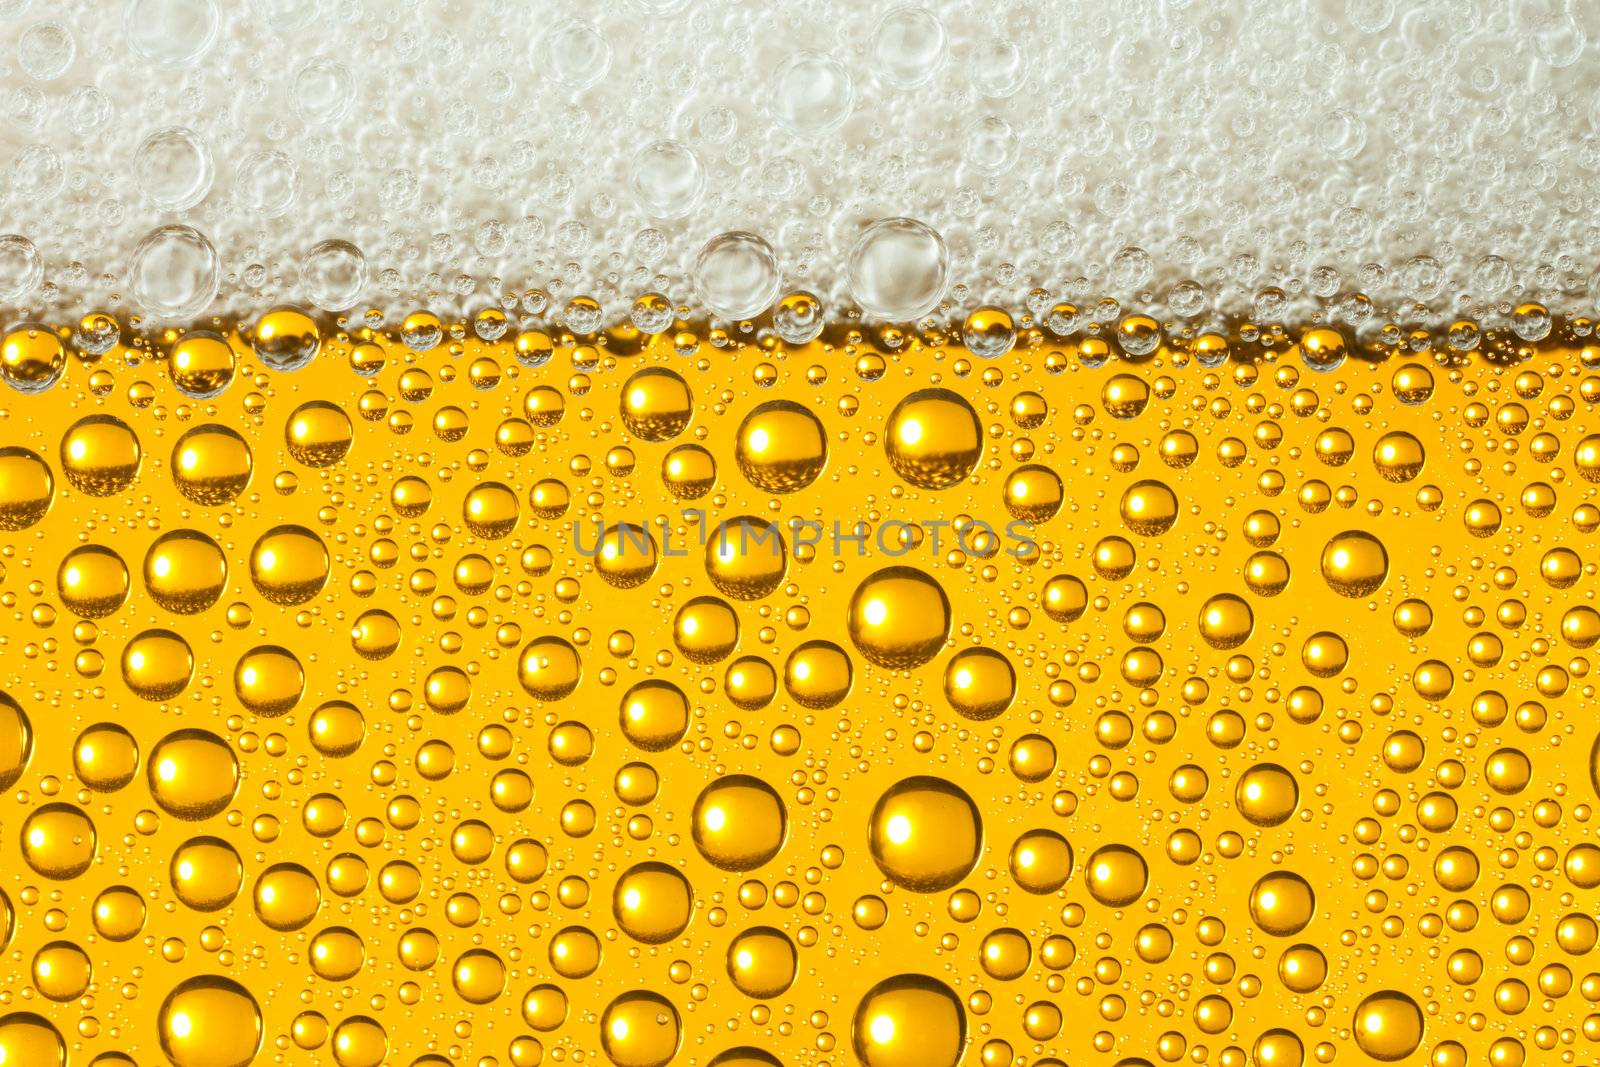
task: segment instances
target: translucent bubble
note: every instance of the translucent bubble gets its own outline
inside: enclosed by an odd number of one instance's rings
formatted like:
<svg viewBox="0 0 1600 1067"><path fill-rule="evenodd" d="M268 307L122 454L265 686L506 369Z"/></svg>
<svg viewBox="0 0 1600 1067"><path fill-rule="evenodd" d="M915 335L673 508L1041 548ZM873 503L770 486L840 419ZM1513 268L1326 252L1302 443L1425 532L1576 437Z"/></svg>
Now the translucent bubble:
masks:
<svg viewBox="0 0 1600 1067"><path fill-rule="evenodd" d="M790 132L805 138L821 137L840 127L849 117L854 105L855 95L853 82L846 65L830 55L813 51L799 51L790 54L773 73L769 108L774 120Z"/></svg>
<svg viewBox="0 0 1600 1067"><path fill-rule="evenodd" d="M256 881L253 892L253 903L257 916L272 930L286 932L301 929L314 919L321 902L321 889L316 877L304 867L295 863L287 862L273 865L262 872Z"/></svg>
<svg viewBox="0 0 1600 1067"><path fill-rule="evenodd" d="M186 820L204 820L223 811L233 800L239 781L239 763L228 743L209 731L187 728L167 734L151 751L147 764L147 775L152 797L165 812Z"/></svg>
<svg viewBox="0 0 1600 1067"><path fill-rule="evenodd" d="M694 893L688 881L677 869L663 863L651 861L634 865L619 876L613 895L613 913L622 931L631 938L645 944L660 944L676 939L688 925L694 909Z"/></svg>
<svg viewBox="0 0 1600 1067"><path fill-rule="evenodd" d="M0 235L0 301L18 303L38 288L43 279L44 269L43 259L32 241L18 234Z"/></svg>
<svg viewBox="0 0 1600 1067"><path fill-rule="evenodd" d="M169 319L195 318L208 307L216 296L220 282L220 267L216 249L205 235L187 225L167 225L152 231L139 241L130 260L128 271L128 286L132 297L148 314Z"/></svg>
<svg viewBox="0 0 1600 1067"><path fill-rule="evenodd" d="M56 149L46 144L34 144L26 147L16 154L12 166L12 190L24 201L41 201L50 199L60 192L66 180L65 165Z"/></svg>
<svg viewBox="0 0 1600 1067"><path fill-rule="evenodd" d="M777 298L780 278L776 256L770 244L760 236L742 231L731 231L714 236L702 247L693 264L692 275L697 294L704 305L721 318L737 321L754 317L768 309Z"/></svg>
<svg viewBox="0 0 1600 1067"><path fill-rule="evenodd" d="M210 190L213 180L213 165L210 150L197 133L187 127L169 126L155 131L146 137L135 150L132 165L134 181L145 197L159 209L171 211L183 211L199 203Z"/></svg>
<svg viewBox="0 0 1600 1067"><path fill-rule="evenodd" d="M1331 372L1342 365L1348 353L1345 339L1339 331L1325 326L1307 331L1302 337L1300 347L1302 357L1309 368L1319 372Z"/></svg>
<svg viewBox="0 0 1600 1067"><path fill-rule="evenodd" d="M1363 33L1372 34L1380 33L1389 27L1395 15L1395 0L1345 0L1345 12L1352 25Z"/></svg>
<svg viewBox="0 0 1600 1067"><path fill-rule="evenodd" d="M820 335L824 326L823 306L820 300L809 292L797 291L782 298L773 312L773 326L778 335L789 344L800 345L808 343Z"/></svg>
<svg viewBox="0 0 1600 1067"><path fill-rule="evenodd" d="M1241 775L1235 790L1235 803L1241 813L1253 825L1269 827L1280 825L1288 820L1297 808L1299 795L1298 783L1292 773L1277 764L1258 763Z"/></svg>
<svg viewBox="0 0 1600 1067"><path fill-rule="evenodd" d="M612 46L594 23L586 19L570 18L559 23L545 35L540 68L556 81L572 90L583 90L601 81L609 71L613 56Z"/></svg>
<svg viewBox="0 0 1600 1067"><path fill-rule="evenodd" d="M268 219L282 217L293 206L300 189L299 169L283 151L271 149L250 154L240 161L235 175L234 190L240 205L253 215Z"/></svg>
<svg viewBox="0 0 1600 1067"><path fill-rule="evenodd" d="M231 904L242 888L244 873L243 863L237 851L225 840L212 836L200 836L186 840L175 849L169 867L169 881L175 897L188 908L201 912L219 911Z"/></svg>
<svg viewBox="0 0 1600 1067"><path fill-rule="evenodd" d="M1015 518L1031 524L1047 522L1058 512L1064 499L1064 487L1058 474L1040 464L1025 464L1006 477L1002 492L1002 500L1008 512Z"/></svg>
<svg viewBox="0 0 1600 1067"><path fill-rule="evenodd" d="M642 334L661 334L672 325L676 313L669 299L659 293L649 292L637 297L630 308L629 318L632 323Z"/></svg>
<svg viewBox="0 0 1600 1067"><path fill-rule="evenodd" d="M355 81L348 67L338 61L326 58L318 58L306 63L296 72L292 85L292 99L296 110L309 125L315 126L336 124L347 114L355 95Z"/></svg>
<svg viewBox="0 0 1600 1067"><path fill-rule="evenodd" d="M19 64L28 75L37 81L53 81L67 72L76 56L76 43L68 27L56 22L40 22L30 25L18 38L16 47Z"/></svg>
<svg viewBox="0 0 1600 1067"><path fill-rule="evenodd" d="M133 939L143 930L147 916L147 908L143 899L137 891L128 886L112 886L102 891L94 901L92 919L95 931L111 942L123 942Z"/></svg>
<svg viewBox="0 0 1600 1067"><path fill-rule="evenodd" d="M236 663L234 673L234 689L241 705L248 711L263 718L277 717L293 709L303 695L305 687L305 670L291 651L276 645L262 645L247 651Z"/></svg>
<svg viewBox="0 0 1600 1067"><path fill-rule="evenodd" d="M986 116L973 121L964 131L962 147L962 158L972 170L987 177L996 177L1009 171L1016 163L1020 155L1021 141L1016 131L1009 122L999 116Z"/></svg>
<svg viewBox="0 0 1600 1067"><path fill-rule="evenodd" d="M87 356L100 356L108 352L118 344L121 338L120 326L115 319L106 314L92 312L80 318L72 333L72 344Z"/></svg>
<svg viewBox="0 0 1600 1067"><path fill-rule="evenodd" d="M128 569L123 559L111 549L100 545L82 545L66 555L58 571L57 588L65 608L82 618L98 619L115 613L125 602L130 586Z"/></svg>
<svg viewBox="0 0 1600 1067"><path fill-rule="evenodd" d="M1148 252L1138 246L1127 246L1117 250L1108 266L1108 278L1118 291L1127 292L1137 290L1148 284L1154 273L1155 268L1153 259Z"/></svg>
<svg viewBox="0 0 1600 1067"><path fill-rule="evenodd" d="M935 13L923 7L906 5L894 9L885 14L873 31L868 47L868 57L872 74L887 87L904 91L916 89L928 83L938 72L946 58L948 37L944 24Z"/></svg>
<svg viewBox="0 0 1600 1067"><path fill-rule="evenodd" d="M701 196L705 180L699 157L688 145L676 140L659 140L643 146L633 157L631 168L631 185L640 209L651 218L660 219L680 218L694 208Z"/></svg>
<svg viewBox="0 0 1600 1067"><path fill-rule="evenodd" d="M984 937L979 949L979 960L986 974L1000 981L1010 981L1023 976L1032 960L1032 947L1026 935L1015 928L1003 928L992 931Z"/></svg>
<svg viewBox="0 0 1600 1067"><path fill-rule="evenodd" d="M74 423L62 437L60 452L63 472L74 488L90 496L103 497L115 495L128 488L138 476L143 452L137 436L128 424L112 415L90 415Z"/></svg>
<svg viewBox="0 0 1600 1067"><path fill-rule="evenodd" d="M1316 129L1317 140L1322 149L1330 158L1340 161L1348 161L1359 155L1366 144L1368 136L1366 122L1350 109L1340 107L1331 110L1318 121Z"/></svg>
<svg viewBox="0 0 1600 1067"><path fill-rule="evenodd" d="M685 380L674 371L663 367L650 367L635 373L625 382L622 392L621 417L628 432L645 441L662 442L676 437L686 429L693 415L693 397Z"/></svg>
<svg viewBox="0 0 1600 1067"><path fill-rule="evenodd" d="M347 241L331 239L320 242L309 250L301 262L300 273L301 285L311 303L317 307L330 312L346 311L361 299L367 283L367 261L359 248Z"/></svg>
<svg viewBox="0 0 1600 1067"><path fill-rule="evenodd" d="M186 689L193 677L194 659L190 646L178 633L164 629L148 629L137 634L125 645L121 659L123 681L135 695L150 701L165 701L177 696Z"/></svg>
<svg viewBox="0 0 1600 1067"><path fill-rule="evenodd" d="M1378 439L1373 448L1373 461L1375 469L1386 480L1399 483L1411 481L1421 473L1425 463L1425 451L1423 445L1416 437L1404 431L1391 431Z"/></svg>
<svg viewBox="0 0 1600 1067"><path fill-rule="evenodd" d="M236 357L230 344L220 335L212 331L199 330L184 334L168 353L168 369L175 387L187 397L197 400L213 399L223 393L232 382L236 364Z"/></svg>
<svg viewBox="0 0 1600 1067"><path fill-rule="evenodd" d="M983 306L969 314L963 326L962 337L967 348L973 355L986 359L998 358L1009 352L1015 343L1016 336L1013 319L1004 309L992 306Z"/></svg>
<svg viewBox="0 0 1600 1067"><path fill-rule="evenodd" d="M86 786L99 792L114 792L123 788L131 782L137 771L139 760L139 750L136 740L125 728L113 723L100 723L89 727L79 734L73 750L74 770Z"/></svg>
<svg viewBox="0 0 1600 1067"><path fill-rule="evenodd" d="M186 66L195 62L210 49L216 38L220 20L216 0L128 0L124 9L124 38L135 53L150 62L171 67Z"/></svg>
<svg viewBox="0 0 1600 1067"><path fill-rule="evenodd" d="M1035 894L1052 894L1067 882L1073 870L1073 851L1065 838L1052 830L1029 830L1018 837L1011 849L1008 866L1013 879L1024 891Z"/></svg>
<svg viewBox="0 0 1600 1067"><path fill-rule="evenodd" d="M942 236L927 225L911 218L888 218L873 223L863 231L851 248L845 269L851 295L867 314L890 321L911 321L932 312L944 296L949 272L949 254Z"/></svg>
<svg viewBox="0 0 1600 1067"><path fill-rule="evenodd" d="M993 99L1008 98L1020 90L1027 76L1028 68L1026 57L1019 44L1008 35L996 33L985 35L967 49L964 57L968 73L974 85L983 96Z"/></svg>
<svg viewBox="0 0 1600 1067"><path fill-rule="evenodd" d="M299 463L316 469L331 466L343 460L353 444L353 424L343 409L336 404L319 400L306 402L294 410L284 427L285 443L290 456Z"/></svg>
<svg viewBox="0 0 1600 1067"><path fill-rule="evenodd" d="M750 516L737 516L723 521L707 537L705 560L706 573L713 586L725 596L746 601L764 599L777 589L787 571L788 550L778 525Z"/></svg>

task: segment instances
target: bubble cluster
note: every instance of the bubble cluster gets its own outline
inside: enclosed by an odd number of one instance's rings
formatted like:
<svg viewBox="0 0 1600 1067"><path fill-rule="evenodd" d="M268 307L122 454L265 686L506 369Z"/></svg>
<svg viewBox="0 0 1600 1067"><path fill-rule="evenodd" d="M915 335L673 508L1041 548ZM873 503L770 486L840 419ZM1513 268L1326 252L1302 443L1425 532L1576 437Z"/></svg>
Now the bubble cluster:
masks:
<svg viewBox="0 0 1600 1067"><path fill-rule="evenodd" d="M9 811L0 848L0 1063L544 1065L906 1067L1417 1062L1439 1067L1591 1062L1597 1040L1600 736L1591 716L1600 489L1600 354L1587 319L1524 307L1514 327L1461 319L1443 332L1240 323L1216 330L1045 296L878 327L830 316L809 290L783 291L741 247L716 249L720 292L778 306L749 331L649 290L615 323L572 294L545 293L564 325L535 330L493 310L340 316L269 301L238 319L135 321L100 312L8 332L0 399L0 789ZM935 66L962 54L912 9L881 25ZM309 71L298 114L322 116L342 92L338 70ZM982 90L1004 100L1023 57L992 47ZM142 5L200 31L210 7ZM559 31L592 65L596 22ZM570 93L598 92L577 63L561 72Z"/></svg>
<svg viewBox="0 0 1600 1067"><path fill-rule="evenodd" d="M764 278L874 320L917 320L949 294L964 308L1014 304L1034 290L1097 317L1102 297L1200 321L1367 322L1372 300L1443 328L1466 306L1536 339L1546 320L1517 310L1533 302L1559 313L1591 313L1600 293L1600 261L1590 250L1600 110L1584 58L1600 29L1578 0L1297 1L1284 19L1261 19L1252 4L1136 3L1113 11L1083 0L1008 9L889 0L805 7L710 0L636 0L581 12L546 3L512 17L494 0L465 0L443 15L432 6L308 0L115 0L69 9L30 0L5 5L6 235L0 243L0 321L28 321L115 302L146 317L187 319L297 299L336 313L370 305L393 315L423 302L463 318L491 305L529 327L554 325L574 295L593 299L613 325L636 292L657 291L740 320L776 298ZM725 305L710 273L733 285L746 267L695 265L694 249L737 232L766 241L761 283Z"/></svg>

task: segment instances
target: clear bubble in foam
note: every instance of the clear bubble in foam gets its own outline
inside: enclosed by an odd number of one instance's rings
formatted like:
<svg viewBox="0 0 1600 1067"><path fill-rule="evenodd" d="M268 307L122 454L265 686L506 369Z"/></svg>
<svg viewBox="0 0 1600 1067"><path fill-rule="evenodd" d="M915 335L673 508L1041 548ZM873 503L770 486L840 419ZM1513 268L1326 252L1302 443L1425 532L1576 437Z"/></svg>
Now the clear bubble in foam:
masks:
<svg viewBox="0 0 1600 1067"><path fill-rule="evenodd" d="M613 55L612 46L594 23L586 19L573 18L560 22L544 39L543 70L557 82L573 90L586 89L603 79L610 69Z"/></svg>
<svg viewBox="0 0 1600 1067"><path fill-rule="evenodd" d="M644 146L633 156L631 182L635 198L641 210L655 219L671 219L680 217L692 210L702 195L705 179L699 156L687 145L677 140L659 140Z"/></svg>
<svg viewBox="0 0 1600 1067"><path fill-rule="evenodd" d="M808 138L821 137L837 129L849 118L855 102L854 84L849 71L842 62L827 54L813 51L800 51L787 58L774 73L768 107L774 120L791 133Z"/></svg>
<svg viewBox="0 0 1600 1067"><path fill-rule="evenodd" d="M367 261L360 249L348 241L331 239L318 244L308 251L301 263L301 286L307 297L318 308L332 312L348 310L359 301L367 283Z"/></svg>
<svg viewBox="0 0 1600 1067"><path fill-rule="evenodd" d="M210 49L216 40L220 21L216 0L129 0L124 9L124 37L130 49L139 57L161 66L182 67L194 63Z"/></svg>
<svg viewBox="0 0 1600 1067"><path fill-rule="evenodd" d="M276 148L250 154L240 163L235 179L234 188L239 204L252 214L265 218L277 218L288 212L297 197L300 185L298 168L286 154Z"/></svg>
<svg viewBox="0 0 1600 1067"><path fill-rule="evenodd" d="M216 249L208 238L193 227L175 224L161 227L148 233L136 246L128 266L128 286L133 301L152 316L177 319L190 318L200 314L216 297L220 281L220 267Z"/></svg>
<svg viewBox="0 0 1600 1067"><path fill-rule="evenodd" d="M69 29L60 23L51 21L35 23L23 31L17 42L17 55L20 66L32 78L39 81L52 81L62 76L72 64L77 52L76 43Z"/></svg>
<svg viewBox="0 0 1600 1067"><path fill-rule="evenodd" d="M133 160L134 181L141 193L157 208L172 211L185 210L199 203L210 190L214 174L211 153L197 133L187 127L170 126L156 130L146 137L136 149Z"/></svg>
<svg viewBox="0 0 1600 1067"><path fill-rule="evenodd" d="M11 189L23 201L43 201L54 197L63 187L65 180L65 167L58 152L52 146L44 144L32 144L22 149L16 156L12 166Z"/></svg>
<svg viewBox="0 0 1600 1067"><path fill-rule="evenodd" d="M16 234L0 235L0 302L13 302L21 300L36 289L42 280L44 270L42 257L33 242L24 236Z"/></svg>
<svg viewBox="0 0 1600 1067"><path fill-rule="evenodd" d="M317 58L307 63L296 73L292 88L295 109L310 126L328 126L339 122L348 112L355 96L355 81L348 67L338 61L326 58Z"/></svg>
<svg viewBox="0 0 1600 1067"><path fill-rule="evenodd" d="M701 249L694 262L692 274L696 292L702 303L718 316L730 320L748 319L765 311L776 299L780 282L780 274L773 248L763 237L743 231L731 231L712 237Z"/></svg>
<svg viewBox="0 0 1600 1067"><path fill-rule="evenodd" d="M948 49L948 36L944 24L934 12L920 6L905 5L887 12L875 27L869 45L870 68L875 78L889 88L908 92L926 84L936 75L945 61Z"/></svg>
<svg viewBox="0 0 1600 1067"><path fill-rule="evenodd" d="M945 292L949 274L949 250L940 234L919 220L900 217L879 220L866 228L856 240L846 264L847 281L853 298L867 314L890 321L915 320L935 309Z"/></svg>

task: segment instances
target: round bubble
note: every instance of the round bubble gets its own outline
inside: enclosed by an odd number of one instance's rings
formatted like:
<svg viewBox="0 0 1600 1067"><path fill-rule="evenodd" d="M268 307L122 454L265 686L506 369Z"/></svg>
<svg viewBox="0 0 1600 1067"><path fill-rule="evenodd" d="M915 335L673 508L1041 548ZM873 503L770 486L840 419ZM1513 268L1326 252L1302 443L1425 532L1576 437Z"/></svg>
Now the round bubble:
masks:
<svg viewBox="0 0 1600 1067"><path fill-rule="evenodd" d="M294 203L299 190L299 171L291 159L283 152L274 149L252 153L240 163L235 178L235 191L239 204L253 215L265 218L276 218L286 213Z"/></svg>
<svg viewBox="0 0 1600 1067"><path fill-rule="evenodd" d="M197 133L187 127L169 126L155 131L146 137L135 151L133 159L133 176L138 189L155 206L163 210L180 211L197 205L210 190L214 174L211 153Z"/></svg>
<svg viewBox="0 0 1600 1067"><path fill-rule="evenodd" d="M128 270L128 287L133 300L150 315L170 318L191 318L203 311L217 295L220 281L220 267L216 249L205 235L187 225L167 225L152 231L139 241L131 258Z"/></svg>
<svg viewBox="0 0 1600 1067"><path fill-rule="evenodd" d="M32 144L18 152L12 165L12 190L21 199L29 201L47 200L59 193L65 183L65 169L59 153L53 147L43 144Z"/></svg>
<svg viewBox="0 0 1600 1067"><path fill-rule="evenodd" d="M128 0L124 12L124 38L133 52L147 61L168 67L179 67L191 64L211 48L217 36L219 24L219 12L216 0Z"/></svg>
<svg viewBox="0 0 1600 1067"><path fill-rule="evenodd" d="M543 68L554 80L573 90L586 89L603 79L610 69L613 54L611 45L591 21L576 18L566 20L554 27L544 38Z"/></svg>
<svg viewBox="0 0 1600 1067"><path fill-rule="evenodd" d="M367 265L365 257L359 248L344 240L330 239L317 244L304 257L301 264L301 284L309 300L317 307L332 312L348 310L359 301L367 283Z"/></svg>
<svg viewBox="0 0 1600 1067"><path fill-rule="evenodd" d="M912 90L928 83L943 64L948 50L948 36L943 23L936 14L924 7L908 5L893 9L885 14L876 27L869 43L869 59L873 75L883 84L893 89Z"/></svg>
<svg viewBox="0 0 1600 1067"><path fill-rule="evenodd" d="M17 60L28 75L37 81L52 81L62 76L71 65L76 55L76 43L68 28L56 22L39 22L28 27L17 40Z"/></svg>
<svg viewBox="0 0 1600 1067"><path fill-rule="evenodd" d="M653 218L664 219L678 218L688 213L700 199L704 186L704 175L698 156L689 146L674 140L659 140L644 146L633 157L631 175L632 188L640 209Z"/></svg>
<svg viewBox="0 0 1600 1067"><path fill-rule="evenodd" d="M831 56L820 52L802 51L791 55L774 73L769 104L772 117L787 130L802 137L819 137L834 131L848 119L854 106L855 92L849 72L843 63Z"/></svg>
<svg viewBox="0 0 1600 1067"><path fill-rule="evenodd" d="M346 115L355 96L355 82L350 70L343 64L331 59L319 58L306 63L296 74L292 87L294 104L297 111L309 125L323 126L335 124Z"/></svg>
<svg viewBox="0 0 1600 1067"><path fill-rule="evenodd" d="M44 272L43 259L33 242L21 235L15 234L0 235L0 302L12 302L19 301L35 290L42 281Z"/></svg>
<svg viewBox="0 0 1600 1067"><path fill-rule="evenodd" d="M889 218L873 223L862 232L851 249L846 266L847 279L852 296L867 314L890 321L914 320L931 312L944 296L949 274L949 253L941 234L918 220L907 218Z"/></svg>
<svg viewBox="0 0 1600 1067"><path fill-rule="evenodd" d="M774 250L764 238L748 232L732 231L714 236L703 246L694 263L693 278L696 291L703 304L717 315L730 320L741 320L759 315L772 305L778 294L780 276Z"/></svg>

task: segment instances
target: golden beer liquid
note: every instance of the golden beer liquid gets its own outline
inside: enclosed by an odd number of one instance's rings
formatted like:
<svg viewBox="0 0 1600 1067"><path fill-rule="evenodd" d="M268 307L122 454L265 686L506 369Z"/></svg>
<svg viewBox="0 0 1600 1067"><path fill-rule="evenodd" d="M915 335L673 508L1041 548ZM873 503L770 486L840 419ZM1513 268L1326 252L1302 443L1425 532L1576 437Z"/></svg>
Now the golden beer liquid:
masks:
<svg viewBox="0 0 1600 1067"><path fill-rule="evenodd" d="M0 413L0 1057L3 1067L296 1064L882 1067L1595 1063L1600 1051L1595 645L1600 642L1600 355L1590 322L1559 317L1535 340L1465 322L1436 333L1242 325L1224 337L1133 315L1095 326L1071 308L1036 317L992 308L889 330L838 322L804 345L782 341L766 322L712 326L685 307L661 335L491 332L429 313L324 319L282 306L251 320L153 332L123 321L120 344L98 356L78 350L71 330L31 324L6 333Z"/></svg>

